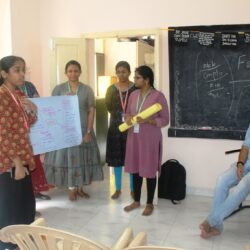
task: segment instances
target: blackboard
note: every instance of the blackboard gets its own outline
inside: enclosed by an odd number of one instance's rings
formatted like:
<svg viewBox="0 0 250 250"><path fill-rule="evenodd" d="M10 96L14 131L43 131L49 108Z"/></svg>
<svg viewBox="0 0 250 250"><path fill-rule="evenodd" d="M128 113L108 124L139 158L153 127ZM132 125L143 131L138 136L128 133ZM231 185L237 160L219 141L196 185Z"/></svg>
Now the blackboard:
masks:
<svg viewBox="0 0 250 250"><path fill-rule="evenodd" d="M168 32L169 44L170 93L171 119L171 125L168 132L170 137L191 137L221 139L233 139L240 140L244 139L245 134L250 122L250 25L216 25L214 26L170 27Z"/></svg>

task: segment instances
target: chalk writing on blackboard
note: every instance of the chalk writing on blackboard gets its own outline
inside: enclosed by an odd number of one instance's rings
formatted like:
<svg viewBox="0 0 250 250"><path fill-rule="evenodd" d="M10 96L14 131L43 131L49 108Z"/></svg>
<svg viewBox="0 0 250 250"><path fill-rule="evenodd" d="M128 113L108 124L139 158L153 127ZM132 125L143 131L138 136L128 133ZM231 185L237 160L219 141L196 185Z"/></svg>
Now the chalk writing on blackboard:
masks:
<svg viewBox="0 0 250 250"><path fill-rule="evenodd" d="M210 46L213 45L214 39L215 34L211 32L199 32L199 35L198 40L199 44L206 46Z"/></svg>
<svg viewBox="0 0 250 250"><path fill-rule="evenodd" d="M237 35L235 34L225 33L227 34L223 33L221 35L221 45L226 47L227 46L232 46L230 47L234 46L233 47L237 46Z"/></svg>
<svg viewBox="0 0 250 250"><path fill-rule="evenodd" d="M246 33L244 34L245 36L245 42L246 44L250 44L250 33Z"/></svg>
<svg viewBox="0 0 250 250"><path fill-rule="evenodd" d="M187 43L189 38L189 31L177 30L175 30L175 32L174 37L176 42L181 43Z"/></svg>

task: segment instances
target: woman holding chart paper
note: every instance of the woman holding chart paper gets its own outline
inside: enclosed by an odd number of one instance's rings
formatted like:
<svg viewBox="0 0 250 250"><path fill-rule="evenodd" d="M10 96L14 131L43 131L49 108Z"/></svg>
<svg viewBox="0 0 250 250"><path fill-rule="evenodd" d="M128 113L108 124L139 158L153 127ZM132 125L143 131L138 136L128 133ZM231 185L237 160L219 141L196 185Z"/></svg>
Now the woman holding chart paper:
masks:
<svg viewBox="0 0 250 250"><path fill-rule="evenodd" d="M6 226L14 224L29 224L34 221L35 215L35 199L32 186L30 171L35 170L35 163L33 157L32 147L29 140L29 132L30 126L37 120L36 115L37 109L35 105L28 100L24 102L16 89L23 84L25 73L25 65L22 58L15 56L8 56L0 59L0 145L0 207L0 229ZM15 249L16 245L0 242L0 249Z"/></svg>
<svg viewBox="0 0 250 250"><path fill-rule="evenodd" d="M69 189L69 200L73 201L77 200L77 196L89 198L89 194L83 191L83 185L87 185L96 180L103 180L103 173L100 161L100 155L96 139L93 128L95 109L95 101L94 94L91 88L87 85L79 82L79 78L81 74L81 66L77 61L71 60L65 65L65 72L68 78L68 81L55 87L52 93L53 96L70 95L77 95L78 97L82 133L83 137L81 145L58 150L52 152L46 153L44 161L46 176L49 183L70 188Z"/></svg>
<svg viewBox="0 0 250 250"><path fill-rule="evenodd" d="M167 125L169 121L168 105L165 96L154 88L154 77L152 69L147 66L141 66L136 69L134 78L135 84L139 89L135 91L131 94L126 112L125 122L129 125L131 125L131 118L154 104L159 103L162 107L162 109L145 120L137 116L137 123L129 129L128 134L126 148L125 167L125 171L133 174L134 194L134 202L123 209L128 212L140 207L141 190L143 178L146 178L147 182L147 203L142 215L148 216L152 214L154 208L153 203L154 194L156 186L156 172L160 170L162 154L162 139L161 128Z"/></svg>
<svg viewBox="0 0 250 250"><path fill-rule="evenodd" d="M106 161L108 165L114 167L115 185L116 189L115 193L111 197L112 199L116 199L120 196L121 192L122 180L122 174L124 162L126 145L127 132L123 133L119 131L118 127L124 120L125 113L128 101L129 96L135 89L134 83L132 83L129 79L131 72L129 63L125 61L121 61L116 64L116 73L118 80L118 82L110 86L107 90L105 100L107 109L110 114L110 123L107 136L106 155ZM130 188L131 194L133 197L133 182L132 175L130 175Z"/></svg>

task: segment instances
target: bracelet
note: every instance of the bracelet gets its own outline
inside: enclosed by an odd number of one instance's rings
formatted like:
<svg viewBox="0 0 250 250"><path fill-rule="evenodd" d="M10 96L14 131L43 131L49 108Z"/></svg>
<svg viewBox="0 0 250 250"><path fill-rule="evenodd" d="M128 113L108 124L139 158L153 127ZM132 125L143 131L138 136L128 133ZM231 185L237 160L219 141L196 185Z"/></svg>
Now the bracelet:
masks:
<svg viewBox="0 0 250 250"><path fill-rule="evenodd" d="M238 161L236 165L238 168L238 165L240 165L244 166L244 162L240 161Z"/></svg>

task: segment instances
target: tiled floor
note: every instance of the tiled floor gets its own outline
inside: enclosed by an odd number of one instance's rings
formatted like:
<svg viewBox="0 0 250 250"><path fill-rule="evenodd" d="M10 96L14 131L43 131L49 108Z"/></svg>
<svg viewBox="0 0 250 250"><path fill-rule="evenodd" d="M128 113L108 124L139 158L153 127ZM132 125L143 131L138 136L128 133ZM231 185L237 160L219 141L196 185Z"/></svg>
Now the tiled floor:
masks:
<svg viewBox="0 0 250 250"><path fill-rule="evenodd" d="M205 218L209 210L211 202L211 198L198 196L189 196L179 205L172 205L170 201L159 199L158 204L152 216L147 217L141 216L143 208L127 213L123 211L123 207L131 202L128 185L128 176L124 175L124 184L122 197L115 201L111 200L110 196L113 191L113 180L109 181L109 173L105 167L105 180L102 182L97 182L92 184L85 189L92 197L88 200L79 198L76 202L70 202L67 198L67 190L57 189L50 191L51 201L37 201L37 208L46 220L49 226L65 230L85 236L109 246L113 244L122 232L124 228L129 226L133 228L134 232L145 231L148 236L148 244L156 245L171 246L192 250L243 250L246 245L250 243L250 209L242 212L225 221L225 231L221 236L208 240L201 239L199 236L198 224ZM142 196L142 204L145 204L145 191Z"/></svg>

